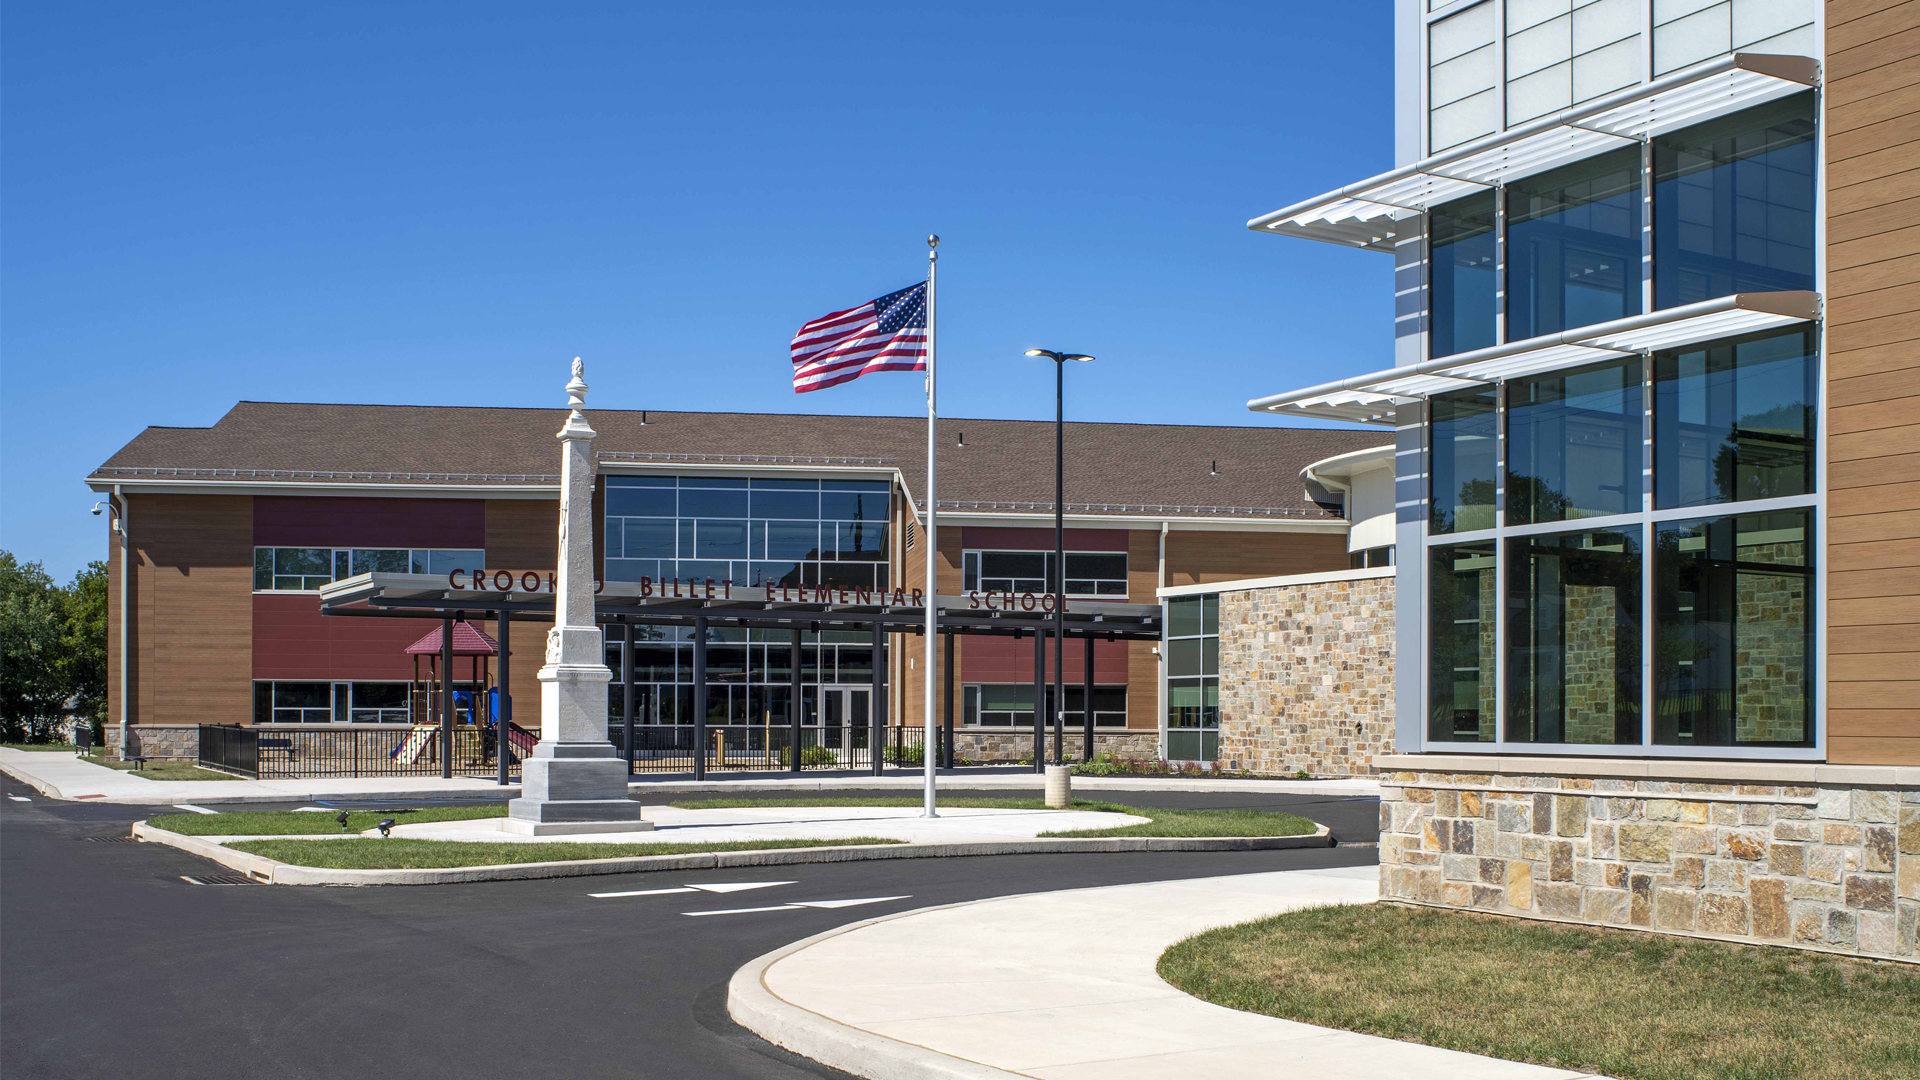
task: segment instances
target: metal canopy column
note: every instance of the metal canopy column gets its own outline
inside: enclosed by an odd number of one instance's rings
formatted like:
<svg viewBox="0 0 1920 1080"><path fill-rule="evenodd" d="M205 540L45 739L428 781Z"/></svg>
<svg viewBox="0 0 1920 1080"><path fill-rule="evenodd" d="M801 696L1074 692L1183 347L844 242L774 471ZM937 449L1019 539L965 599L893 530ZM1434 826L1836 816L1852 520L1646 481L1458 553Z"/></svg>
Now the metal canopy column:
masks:
<svg viewBox="0 0 1920 1080"><path fill-rule="evenodd" d="M944 767L950 769L954 767L955 755L955 728L954 706L955 682L956 634L950 631L945 633L944 692L944 742L942 753Z"/></svg>
<svg viewBox="0 0 1920 1080"><path fill-rule="evenodd" d="M870 715L869 751L873 776L882 775L884 771L887 727L885 664L886 631L883 623L875 620L872 631L873 650Z"/></svg>
<svg viewBox="0 0 1920 1080"><path fill-rule="evenodd" d="M634 657L634 635L637 627L629 621L623 623L623 633L620 652L621 676L623 691L622 710L624 754L629 776L634 772L635 752L635 707L636 679Z"/></svg>
<svg viewBox="0 0 1920 1080"><path fill-rule="evenodd" d="M453 620L442 618L443 637L440 661L441 677L441 772L442 778L452 778L453 741L453 709L451 671L453 659ZM458 612L455 617L464 618L464 612Z"/></svg>
<svg viewBox="0 0 1920 1080"><path fill-rule="evenodd" d="M1035 773L1044 773L1046 761L1045 746L1047 681L1046 676L1046 632L1036 626L1034 633L1033 734L1033 765Z"/></svg>
<svg viewBox="0 0 1920 1080"><path fill-rule="evenodd" d="M511 750L510 632L511 611L504 608L497 613L497 624L499 655L499 677L495 726L498 785L505 786L509 783L509 757Z"/></svg>
<svg viewBox="0 0 1920 1080"><path fill-rule="evenodd" d="M706 681L708 621L705 616L696 616L694 626L693 667L694 697L694 728L693 773L695 781L704 780L706 771L708 690Z"/></svg>
<svg viewBox="0 0 1920 1080"><path fill-rule="evenodd" d="M802 631L796 628L790 631L790 672L788 702L788 721L790 737L790 771L797 774L803 770L802 750L803 692L802 665Z"/></svg>
<svg viewBox="0 0 1920 1080"><path fill-rule="evenodd" d="M1095 755L1095 737L1094 694L1095 690L1094 637L1090 634L1082 638L1083 650L1083 726L1084 732L1083 761L1092 761Z"/></svg>

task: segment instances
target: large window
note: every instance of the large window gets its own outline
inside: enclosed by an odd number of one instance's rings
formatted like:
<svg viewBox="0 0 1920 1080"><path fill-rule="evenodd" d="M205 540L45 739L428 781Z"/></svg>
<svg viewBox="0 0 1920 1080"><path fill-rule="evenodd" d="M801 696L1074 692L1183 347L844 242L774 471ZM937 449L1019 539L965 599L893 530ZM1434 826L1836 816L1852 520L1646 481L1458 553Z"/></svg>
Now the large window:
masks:
<svg viewBox="0 0 1920 1080"><path fill-rule="evenodd" d="M1794 329L1655 355L1655 503L1661 510L1741 500L1807 495L1813 492L1817 389L1813 330Z"/></svg>
<svg viewBox="0 0 1920 1080"><path fill-rule="evenodd" d="M1809 746L1814 734L1810 688L1815 657L1811 513L1803 510L1660 523L1655 546L1655 743L1682 746Z"/></svg>
<svg viewBox="0 0 1920 1080"><path fill-rule="evenodd" d="M1439 742L1492 742L1496 734L1497 583L1494 544L1489 541L1432 548L1430 552L1429 695L1428 740Z"/></svg>
<svg viewBox="0 0 1920 1080"><path fill-rule="evenodd" d="M263 680L255 682L254 722L258 724L321 723L374 723L405 724L413 720L410 706L411 684L404 682L347 682ZM456 692L470 691L470 682L456 682ZM436 683L429 691L437 700L438 687Z"/></svg>
<svg viewBox="0 0 1920 1080"><path fill-rule="evenodd" d="M1054 553L1050 551L968 551L963 554L963 588L968 591L1044 593L1057 591L1058 578L1053 568ZM1070 552L1065 553L1066 575L1066 594L1077 597L1123 599L1128 595L1126 552Z"/></svg>
<svg viewBox="0 0 1920 1080"><path fill-rule="evenodd" d="M445 576L457 570L475 572L485 567L484 549L386 549L359 548L255 547L254 590L259 591L314 591L331 582L370 572L428 574Z"/></svg>
<svg viewBox="0 0 1920 1080"><path fill-rule="evenodd" d="M708 724L783 724L791 682L791 640L787 631L710 628L707 635ZM693 628L634 627L635 719L638 724L694 724ZM802 635L803 724L819 724L818 689L823 686L846 685L866 688L873 680L873 654L871 633L842 631L806 632ZM624 717L624 691L618 630L609 632L605 659L614 676L609 701L609 720L618 721Z"/></svg>
<svg viewBox="0 0 1920 1080"><path fill-rule="evenodd" d="M1638 147L1631 147L1516 181L1507 187L1507 340L1520 340L1640 313L1641 309L1641 162Z"/></svg>
<svg viewBox="0 0 1920 1080"><path fill-rule="evenodd" d="M1654 277L1656 309L1742 292L1814 290L1816 159L1815 94L1808 92L1654 139Z"/></svg>
<svg viewBox="0 0 1920 1080"><path fill-rule="evenodd" d="M962 723L967 727L1031 729L1033 721L1033 688L1031 684L971 684L964 686ZM1096 727L1123 728L1126 724L1126 686L1120 685L1094 687L1094 718ZM1084 728L1084 687L1069 684L1065 689L1065 728L1072 729ZM1047 689L1049 729L1053 688L1050 684Z"/></svg>
<svg viewBox="0 0 1920 1080"><path fill-rule="evenodd" d="M1496 247L1495 196L1489 191L1436 207L1430 217L1431 277L1431 355L1439 358L1496 344L1497 251Z"/></svg>
<svg viewBox="0 0 1920 1080"><path fill-rule="evenodd" d="M1582 532L1533 536L1507 541L1506 742L1634 745L1641 742L1641 548L1635 530Z"/></svg>
<svg viewBox="0 0 1920 1080"><path fill-rule="evenodd" d="M1219 702L1219 596L1215 594L1168 599L1166 606L1165 672L1167 689L1166 756L1171 761L1212 761L1218 758Z"/></svg>
<svg viewBox="0 0 1920 1080"><path fill-rule="evenodd" d="M1498 438L1497 394L1493 387L1437 396L1430 400L1432 445L1431 531L1439 534L1493 528L1497 486Z"/></svg>
<svg viewBox="0 0 1920 1080"><path fill-rule="evenodd" d="M827 585L866 588L888 587L890 483L883 481L724 477L610 476L606 480L605 541L606 576L611 580L711 579L749 585Z"/></svg>
<svg viewBox="0 0 1920 1080"><path fill-rule="evenodd" d="M1508 469L1506 488L1508 525L1522 525L1628 513L1640 510L1643 415L1640 362L1615 363L1511 381L1507 385Z"/></svg>

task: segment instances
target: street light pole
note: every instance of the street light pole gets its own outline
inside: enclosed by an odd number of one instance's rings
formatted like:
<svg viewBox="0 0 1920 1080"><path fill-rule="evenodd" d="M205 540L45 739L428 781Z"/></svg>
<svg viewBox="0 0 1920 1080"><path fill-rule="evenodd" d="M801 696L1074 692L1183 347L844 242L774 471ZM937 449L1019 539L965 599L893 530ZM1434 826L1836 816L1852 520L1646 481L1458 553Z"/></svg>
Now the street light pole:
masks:
<svg viewBox="0 0 1920 1080"><path fill-rule="evenodd" d="M1092 361L1092 356L1030 348L1025 355L1052 359L1056 365L1056 477L1054 507L1055 542L1052 581L1055 596L1054 609L1054 632L1055 642L1053 696L1053 758L1056 765L1064 762L1064 654L1065 629L1064 614L1066 594L1064 556L1064 362L1069 361ZM1036 761L1036 772L1041 769ZM1036 710L1042 706L1036 701Z"/></svg>

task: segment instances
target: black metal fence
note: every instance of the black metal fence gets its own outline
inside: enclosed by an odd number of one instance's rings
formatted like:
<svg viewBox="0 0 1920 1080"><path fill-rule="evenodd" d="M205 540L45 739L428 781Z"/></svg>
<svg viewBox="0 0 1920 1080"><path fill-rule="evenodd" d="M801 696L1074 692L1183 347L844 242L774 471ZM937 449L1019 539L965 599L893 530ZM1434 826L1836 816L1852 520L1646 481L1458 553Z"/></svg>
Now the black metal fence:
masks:
<svg viewBox="0 0 1920 1080"><path fill-rule="evenodd" d="M698 747L694 727L646 725L634 728L634 773L677 773L693 771L695 754L704 749L706 771L788 771L794 767L794 747L791 728L764 726L718 726L707 729L705 748ZM873 768L872 736L866 727L807 728L800 730L799 765L802 770L865 770ZM882 729L881 761L888 766L921 767L926 734L921 727L892 727ZM609 737L621 757L625 755L624 727L616 723L609 728Z"/></svg>
<svg viewBox="0 0 1920 1080"><path fill-rule="evenodd" d="M203 766L251 778L288 778L440 776L443 734L439 728L390 726L290 728L200 725L199 762ZM711 772L786 771L793 767L792 731L786 727L716 726L707 730L705 769ZM874 762L871 733L866 727L803 728L798 752L802 770L870 770ZM636 726L633 771L637 773L691 773L700 749L693 726ZM490 777L497 775L493 730L462 725L455 728L451 772L457 776ZM888 767L919 768L924 762L925 733L922 728L894 726L882 729L881 760ZM534 737L515 727L510 762L515 765ZM624 727L613 723L607 733L618 755L625 757Z"/></svg>
<svg viewBox="0 0 1920 1080"><path fill-rule="evenodd" d="M200 726L200 764L252 778L303 778L411 776L441 776L443 739L439 728L423 726L316 727L312 729ZM451 773L457 776L491 777L497 774L495 739L492 729L463 726L454 729Z"/></svg>

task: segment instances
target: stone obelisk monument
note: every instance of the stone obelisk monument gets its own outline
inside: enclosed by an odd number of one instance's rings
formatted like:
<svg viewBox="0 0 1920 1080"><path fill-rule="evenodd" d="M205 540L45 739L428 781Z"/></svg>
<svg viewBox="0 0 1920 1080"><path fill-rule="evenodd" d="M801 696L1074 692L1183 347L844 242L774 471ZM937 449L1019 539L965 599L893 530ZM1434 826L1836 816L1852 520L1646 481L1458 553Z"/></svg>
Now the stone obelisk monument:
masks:
<svg viewBox="0 0 1920 1080"><path fill-rule="evenodd" d="M575 358L567 389L571 412L558 435L563 451L554 626L548 635L544 665L536 675L541 685L541 739L523 764L522 796L509 802L503 830L528 835L651 830L652 824L641 820L641 805L627 798L628 768L607 739L610 672L605 663L601 630L596 626L592 507L594 467L589 444L597 436L582 412L587 391L582 360Z"/></svg>

